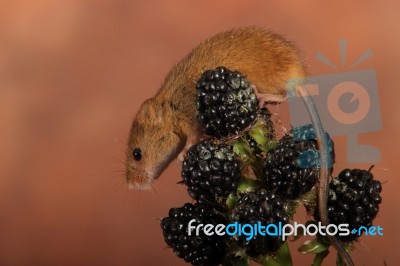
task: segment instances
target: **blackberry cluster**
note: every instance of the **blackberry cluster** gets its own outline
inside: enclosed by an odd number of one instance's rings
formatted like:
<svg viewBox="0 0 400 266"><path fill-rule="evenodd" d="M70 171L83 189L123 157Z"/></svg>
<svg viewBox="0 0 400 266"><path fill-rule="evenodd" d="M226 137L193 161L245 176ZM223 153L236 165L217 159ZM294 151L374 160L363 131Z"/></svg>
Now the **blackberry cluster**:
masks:
<svg viewBox="0 0 400 266"><path fill-rule="evenodd" d="M369 171L357 169L346 169L341 171L338 178L332 180L329 185L328 208L328 216L330 223L338 225L342 223L349 224L349 230L357 229L361 226L370 227L379 210L379 204L381 203L382 199L380 195L382 189L380 181L374 179L373 174ZM336 236L344 242L351 242L360 236L356 234L351 234L347 236ZM315 209L314 217L319 220L318 208Z"/></svg>
<svg viewBox="0 0 400 266"><path fill-rule="evenodd" d="M286 135L280 140L275 148L269 152L265 164L263 171L263 181L267 189L276 193L285 199L291 200L296 199L308 192L313 188L318 180L319 174L318 166L315 162L319 162L319 155L318 146L316 140L310 140L298 141L294 139L292 134ZM333 144L328 148L332 158L334 157ZM332 144L333 142L329 139Z"/></svg>
<svg viewBox="0 0 400 266"><path fill-rule="evenodd" d="M246 78L238 72L229 70L224 67L219 67L214 70L208 70L203 73L197 84L197 109L199 118L203 125L206 134L219 138L237 134L252 123L256 118L258 107L258 100Z"/></svg>
<svg viewBox="0 0 400 266"><path fill-rule="evenodd" d="M250 260L266 262L277 265L291 257L285 252L277 252L285 242L280 235L275 236L269 235L275 228L270 226L266 233L266 226L271 225L282 226L289 223L290 216L294 216L298 203L292 201L306 194L316 185L320 173L321 163L316 136L312 124L294 128L277 143L270 112L265 108L258 109L258 100L246 78L237 71L231 71L223 66L212 70L205 71L197 82L196 103L198 117L205 131L211 138L198 142L189 149L183 162L181 176L190 196L198 202L193 204L187 203L181 207L170 209L168 217L162 219L161 226L165 241L177 256L194 265L232 265ZM345 169L329 184L328 215L331 223L336 225L347 223L351 231L362 226L369 227L379 211L381 183L375 180L370 171ZM200 224L235 224L239 226L233 236L215 234L208 236L204 232L210 233L208 229L199 230L199 235L188 231L189 224L193 219L191 226L195 227ZM335 158L333 140L325 133L328 152L329 173L332 169ZM311 199L302 202L308 211L314 209L314 222L320 220L317 203ZM318 241L304 244L306 251L311 253L320 243ZM336 236L346 243L354 240L359 236L352 233L348 236Z"/></svg>
<svg viewBox="0 0 400 266"><path fill-rule="evenodd" d="M256 192L249 192L244 194L238 201L233 211L232 217L233 221L243 225L244 224L258 224L259 221L264 226L271 224L277 225L280 221L283 225L289 223L289 217L284 208L284 202L275 194L262 189ZM247 255L254 257L256 257L260 255L271 254L277 251L284 242L281 236L271 236L267 234L264 236L257 234L251 239L246 241L247 236L244 235L238 236L238 244L245 248Z"/></svg>
<svg viewBox="0 0 400 266"><path fill-rule="evenodd" d="M182 168L182 173L183 181L188 188L189 195L196 200L202 200L215 201L217 197L227 197L231 192L235 191L241 179L240 166L231 146L224 144L216 144L209 140L205 140L198 143L190 148L184 160Z"/></svg>
<svg viewBox="0 0 400 266"><path fill-rule="evenodd" d="M206 203L197 203L195 204L187 203L180 208L174 208L170 209L168 217L162 219L161 223L161 227L163 231L164 238L169 247L171 247L177 256L194 265L219 265L224 257L226 252L225 238L215 234L211 236L207 236L202 231L197 237L193 231L189 237L188 224L193 219L196 221L191 225L195 226L201 223L204 224L227 224L226 219L214 210L212 206Z"/></svg>

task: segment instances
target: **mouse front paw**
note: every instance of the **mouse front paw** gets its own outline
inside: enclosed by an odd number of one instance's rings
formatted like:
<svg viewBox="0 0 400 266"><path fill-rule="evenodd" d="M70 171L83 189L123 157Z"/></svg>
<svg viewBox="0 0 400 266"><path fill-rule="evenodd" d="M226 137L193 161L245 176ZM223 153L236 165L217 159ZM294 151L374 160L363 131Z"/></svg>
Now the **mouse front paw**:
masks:
<svg viewBox="0 0 400 266"><path fill-rule="evenodd" d="M178 154L177 159L178 164L181 164L183 162L188 151L192 146L198 142L198 139L192 138L191 139L187 141L185 146L182 151Z"/></svg>

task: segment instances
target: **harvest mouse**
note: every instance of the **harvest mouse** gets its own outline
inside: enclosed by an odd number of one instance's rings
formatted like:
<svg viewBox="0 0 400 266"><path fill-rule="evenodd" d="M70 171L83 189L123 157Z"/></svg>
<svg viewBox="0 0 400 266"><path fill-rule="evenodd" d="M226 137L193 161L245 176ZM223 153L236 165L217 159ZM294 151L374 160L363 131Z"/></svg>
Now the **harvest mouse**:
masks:
<svg viewBox="0 0 400 266"><path fill-rule="evenodd" d="M186 147L194 143L202 133L196 114L196 82L204 71L221 66L240 72L257 88L257 96L261 104L268 102L283 102L286 97L286 84L289 79L305 77L306 71L299 52L293 44L281 36L272 32L259 27L248 27L230 30L216 35L202 42L170 70L156 95L143 103L134 119L130 130L126 158L126 176L129 187L140 189L145 189L150 187L152 181L157 178L173 159ZM299 95L302 95L309 110L317 136L321 154L321 165L327 165L324 158L324 133L318 116L306 91L301 90ZM322 166L320 175L319 200L321 219L324 224L328 223L326 207L327 195L328 173ZM351 260L341 244L332 236L331 242L340 253L346 264L352 265Z"/></svg>
<svg viewBox="0 0 400 266"><path fill-rule="evenodd" d="M156 95L143 103L134 119L129 136L126 163L126 175L128 183L135 188L147 188L151 182L158 177L167 166L182 150L186 146L191 146L202 132L196 114L196 82L205 70L223 66L229 69L236 70L246 76L250 83L257 87L259 102L279 102L285 100L287 79L305 76L306 72L299 54L295 47L288 41L276 34L258 27L249 27L230 30L216 35L201 43L170 70Z"/></svg>

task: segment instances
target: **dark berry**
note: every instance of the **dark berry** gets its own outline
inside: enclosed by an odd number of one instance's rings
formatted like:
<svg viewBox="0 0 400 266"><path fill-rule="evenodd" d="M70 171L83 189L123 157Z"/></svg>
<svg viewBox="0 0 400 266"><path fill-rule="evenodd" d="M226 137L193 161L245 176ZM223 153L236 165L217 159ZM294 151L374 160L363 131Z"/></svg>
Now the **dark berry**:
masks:
<svg viewBox="0 0 400 266"><path fill-rule="evenodd" d="M381 189L381 184L378 180L374 180L373 174L369 171L357 169L345 169L339 173L338 178L333 179L329 185L329 193L327 206L328 208L328 216L330 223L338 225L341 224L349 224L349 230L357 229L361 226L369 227L379 211L379 205L382 200L380 195ZM336 236L341 240L345 242L350 242L358 238L360 236L352 233L347 236ZM315 220L319 220L319 213L317 207L314 213Z"/></svg>
<svg viewBox="0 0 400 266"><path fill-rule="evenodd" d="M256 115L258 108L258 101L250 85L244 76L238 72L234 72L223 67L219 67L213 70L208 70L204 72L198 81L196 86L197 90L197 97L196 104L199 118L202 124L206 134L219 138L237 134L251 124L256 119Z"/></svg>
<svg viewBox="0 0 400 266"><path fill-rule="evenodd" d="M276 147L268 153L263 171L263 181L267 190L272 191L281 196L282 198L291 200L296 199L308 192L315 186L319 176L319 155L318 146L316 140L310 140L296 141L291 132L283 137L278 143ZM333 159L334 156L333 142L329 141L333 144L329 147L329 151ZM353 197L355 195L348 195L349 197Z"/></svg>
<svg viewBox="0 0 400 266"><path fill-rule="evenodd" d="M278 197L276 195L265 190L258 190L260 191L244 193L238 201L232 213L232 220L241 224L250 224L252 225L260 223L264 226L271 224L278 225L279 221L283 225L289 223L289 218L283 206L283 201ZM276 252L284 242L281 236L275 236L255 234L252 239L245 239L249 237L242 235L237 237L238 245L243 247L248 255L254 257L266 254L272 254Z"/></svg>
<svg viewBox="0 0 400 266"><path fill-rule="evenodd" d="M231 192L235 191L241 179L239 162L236 158L231 146L224 144L216 144L209 140L205 140L193 146L189 150L184 160L182 170L182 177L185 185L187 185L190 196L197 200L205 199L213 202L217 197L227 197Z"/></svg>
<svg viewBox="0 0 400 266"><path fill-rule="evenodd" d="M162 219L161 224L165 241L169 247L171 247L177 256L194 265L219 265L225 255L226 251L225 237L214 234L208 237L201 229L199 235L197 236L193 229L189 237L188 226L189 222L193 219L196 221L192 223L192 227L201 224L211 224L215 225L220 224L227 224L225 217L217 212L209 203L197 203L195 204L187 203L180 208L174 208L170 209L168 217Z"/></svg>

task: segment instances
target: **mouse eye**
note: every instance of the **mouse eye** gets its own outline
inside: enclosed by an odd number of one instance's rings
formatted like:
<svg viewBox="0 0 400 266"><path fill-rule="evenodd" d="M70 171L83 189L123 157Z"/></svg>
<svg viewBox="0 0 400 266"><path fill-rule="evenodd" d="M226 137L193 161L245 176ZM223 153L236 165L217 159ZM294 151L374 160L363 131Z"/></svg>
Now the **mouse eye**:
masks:
<svg viewBox="0 0 400 266"><path fill-rule="evenodd" d="M142 152L140 148L135 148L133 151L133 156L136 161L140 161L142 157Z"/></svg>

